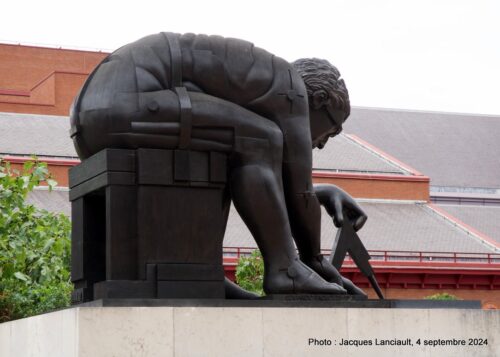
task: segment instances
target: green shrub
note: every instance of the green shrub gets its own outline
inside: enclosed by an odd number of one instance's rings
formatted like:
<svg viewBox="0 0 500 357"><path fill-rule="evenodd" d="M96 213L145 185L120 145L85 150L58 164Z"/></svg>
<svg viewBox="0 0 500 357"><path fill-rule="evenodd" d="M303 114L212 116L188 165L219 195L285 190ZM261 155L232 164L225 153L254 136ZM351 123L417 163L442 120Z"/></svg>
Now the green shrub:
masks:
<svg viewBox="0 0 500 357"><path fill-rule="evenodd" d="M264 265L262 256L259 250L254 250L250 256L244 256L240 257L236 270L236 281L238 285L246 290L253 292L259 295L264 295L263 286Z"/></svg>
<svg viewBox="0 0 500 357"><path fill-rule="evenodd" d="M28 161L24 166L21 173L11 169L9 163L0 162L0 322L24 317L69 305L72 286L70 282L70 221L66 216L38 209L31 205L26 203L26 198L29 192L43 181L47 182L50 190L57 183L50 178L46 164L35 161Z"/></svg>
<svg viewBox="0 0 500 357"><path fill-rule="evenodd" d="M461 300L460 298L454 295L447 293L440 293L428 296L427 296L423 299L432 300Z"/></svg>

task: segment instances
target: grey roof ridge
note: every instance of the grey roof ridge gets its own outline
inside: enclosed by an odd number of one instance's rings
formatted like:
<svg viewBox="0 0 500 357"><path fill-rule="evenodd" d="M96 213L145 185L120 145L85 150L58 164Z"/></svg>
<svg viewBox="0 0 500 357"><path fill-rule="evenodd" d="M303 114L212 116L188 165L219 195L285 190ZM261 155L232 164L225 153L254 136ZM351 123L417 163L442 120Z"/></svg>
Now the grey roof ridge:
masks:
<svg viewBox="0 0 500 357"><path fill-rule="evenodd" d="M424 200L408 200L392 199L372 198L360 198L356 197L355 200L359 202L366 203L374 203L395 204L427 204L428 202Z"/></svg>
<svg viewBox="0 0 500 357"><path fill-rule="evenodd" d="M397 170L402 171L404 175L414 175L413 171L403 166L397 162L386 156L382 151L383 150L377 151L370 147L355 139L352 135L344 134L344 137L354 144L368 152L378 158L381 159L389 165L396 168Z"/></svg>
<svg viewBox="0 0 500 357"><path fill-rule="evenodd" d="M430 195L453 195L457 196L458 195L462 195L470 197L477 197L482 195L486 197L491 196L500 196L500 188L488 187L469 187L447 186L440 186L430 185Z"/></svg>
<svg viewBox="0 0 500 357"><path fill-rule="evenodd" d="M435 114L455 116L474 116L492 118L496 118L500 119L500 114L486 114L476 113L460 112L456 112L433 110L414 109L392 108L382 107L362 106L351 106L352 109L370 110L374 110L394 112L416 113L423 114Z"/></svg>
<svg viewBox="0 0 500 357"><path fill-rule="evenodd" d="M25 113L5 112L0 112L0 116L6 116L17 117L21 116L34 118L37 117L41 117L60 118L66 118L64 119L68 120L69 116L54 115L40 114Z"/></svg>
<svg viewBox="0 0 500 357"><path fill-rule="evenodd" d="M467 234L478 242L484 245L488 248L493 250L494 252L499 253L500 251L500 245L493 239L484 233L479 231L468 225L463 222L462 221L434 205L430 203L422 206L429 214L433 214L437 215L443 219L448 223L454 226Z"/></svg>
<svg viewBox="0 0 500 357"><path fill-rule="evenodd" d="M20 159L27 158L31 158L35 157L37 160L42 162L45 160L57 159L72 160L80 160L78 156L73 156L51 155L43 155L31 154L9 153L1 153L0 151L0 159L3 157L9 157L22 158Z"/></svg>
<svg viewBox="0 0 500 357"><path fill-rule="evenodd" d="M52 188L52 191L61 191L68 192L71 190L67 187L60 186L56 186ZM39 191L48 191L51 189L47 186L36 186L35 185L34 190Z"/></svg>
<svg viewBox="0 0 500 357"><path fill-rule="evenodd" d="M361 174L382 175L401 174L401 170L389 171L366 170L346 169L341 169L321 168L317 168L313 167L313 171L329 172L336 173L344 173Z"/></svg>

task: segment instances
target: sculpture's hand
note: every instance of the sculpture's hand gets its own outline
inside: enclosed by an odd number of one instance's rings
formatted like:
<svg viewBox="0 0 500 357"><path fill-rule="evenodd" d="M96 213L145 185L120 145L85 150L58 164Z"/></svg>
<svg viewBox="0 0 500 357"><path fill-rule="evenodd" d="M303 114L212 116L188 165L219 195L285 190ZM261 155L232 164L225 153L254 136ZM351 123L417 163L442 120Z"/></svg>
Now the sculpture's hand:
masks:
<svg viewBox="0 0 500 357"><path fill-rule="evenodd" d="M348 216L347 217L353 224L355 231L357 231L363 227L367 219L367 215L365 213L355 200L347 193L335 185L325 184L321 184L317 185L314 185L314 191L320 203L324 206L328 213L333 219L335 226L338 227L342 226L343 220L345 219L344 214Z"/></svg>

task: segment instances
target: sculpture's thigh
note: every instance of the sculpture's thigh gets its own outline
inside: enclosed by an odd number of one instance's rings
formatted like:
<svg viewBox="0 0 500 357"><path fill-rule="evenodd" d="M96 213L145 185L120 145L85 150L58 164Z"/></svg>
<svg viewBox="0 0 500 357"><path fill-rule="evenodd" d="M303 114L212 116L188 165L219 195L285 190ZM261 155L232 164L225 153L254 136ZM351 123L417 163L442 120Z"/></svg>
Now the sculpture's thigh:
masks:
<svg viewBox="0 0 500 357"><path fill-rule="evenodd" d="M192 104L193 146L196 147L202 140L215 141L229 147L232 152L241 156L266 157L277 155L281 158L282 147L283 143L283 136L279 127L272 121L258 114L248 110L234 103L208 95L200 93L190 93L191 102Z"/></svg>
<svg viewBox="0 0 500 357"><path fill-rule="evenodd" d="M84 110L79 113L80 123L84 130L75 138L75 146L85 146L90 155L104 148L144 148L175 149L179 147L179 139L182 127L186 125L181 118L179 107L179 100L176 94L170 90L142 93L115 93L113 103L107 108ZM239 153L243 155L267 155L272 149L274 154L281 151L283 139L281 131L275 123L234 103L202 93L190 92L191 109L189 127L189 150L214 151Z"/></svg>

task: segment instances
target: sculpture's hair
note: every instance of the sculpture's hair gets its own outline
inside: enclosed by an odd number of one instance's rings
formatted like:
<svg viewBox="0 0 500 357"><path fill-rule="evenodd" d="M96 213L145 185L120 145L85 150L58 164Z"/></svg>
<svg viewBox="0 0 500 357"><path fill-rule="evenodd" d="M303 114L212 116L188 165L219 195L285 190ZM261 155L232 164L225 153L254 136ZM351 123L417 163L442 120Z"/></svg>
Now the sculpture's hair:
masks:
<svg viewBox="0 0 500 357"><path fill-rule="evenodd" d="M311 98L313 93L318 90L325 90L329 95L331 101L332 101L334 109L343 110L346 114L346 118L350 113L350 104L348 91L338 69L326 60L315 58L302 58L304 59L299 59L292 63L294 67L301 76L306 86L308 97Z"/></svg>

